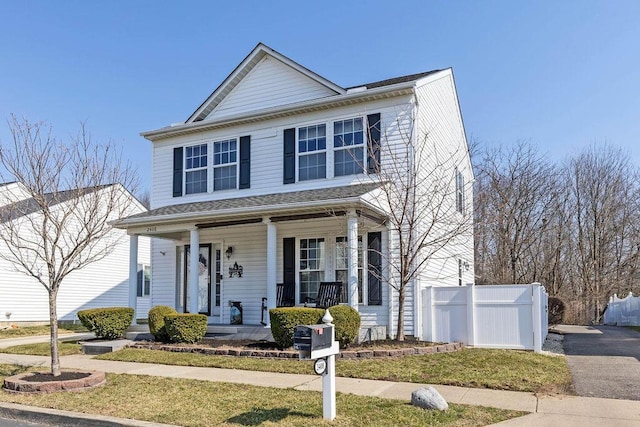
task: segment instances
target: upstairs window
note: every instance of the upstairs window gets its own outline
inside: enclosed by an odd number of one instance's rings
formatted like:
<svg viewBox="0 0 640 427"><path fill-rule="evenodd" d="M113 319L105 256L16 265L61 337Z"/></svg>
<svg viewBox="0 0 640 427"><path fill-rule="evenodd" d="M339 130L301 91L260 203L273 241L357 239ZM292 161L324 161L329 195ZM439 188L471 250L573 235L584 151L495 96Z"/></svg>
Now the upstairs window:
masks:
<svg viewBox="0 0 640 427"><path fill-rule="evenodd" d="M216 191L231 189L235 189L237 180L237 139L232 139L214 142L213 171L213 190Z"/></svg>
<svg viewBox="0 0 640 427"><path fill-rule="evenodd" d="M198 145L185 147L185 193L188 194L202 193L207 192L207 144Z"/></svg>
<svg viewBox="0 0 640 427"><path fill-rule="evenodd" d="M464 208L465 201L464 192L464 177L460 171L456 168L456 208L459 213L464 214L465 209Z"/></svg>
<svg viewBox="0 0 640 427"><path fill-rule="evenodd" d="M326 124L321 124L304 127L298 129L298 177L299 181L326 178Z"/></svg>
<svg viewBox="0 0 640 427"><path fill-rule="evenodd" d="M355 118L334 122L334 176L343 176L363 173L364 155L364 137L363 122L362 118Z"/></svg>

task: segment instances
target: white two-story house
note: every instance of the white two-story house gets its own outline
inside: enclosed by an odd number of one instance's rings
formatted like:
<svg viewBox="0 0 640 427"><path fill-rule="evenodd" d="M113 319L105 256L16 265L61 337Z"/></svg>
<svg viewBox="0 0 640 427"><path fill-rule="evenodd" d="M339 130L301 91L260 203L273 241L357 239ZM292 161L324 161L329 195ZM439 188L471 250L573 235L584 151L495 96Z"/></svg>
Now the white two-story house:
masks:
<svg viewBox="0 0 640 427"><path fill-rule="evenodd" d="M117 226L128 230L134 250L138 236L152 236L152 305L170 305L179 311L205 313L212 324L230 324L235 305L242 304L243 324L256 325L268 321L267 309L276 307L278 283L293 297L292 304L301 305L316 296L320 281L341 281L345 285L342 300L360 312L363 326L394 334L397 296L389 285L394 257L393 242L398 238L388 226L389 204L381 202L382 187L386 185L379 172L396 161L386 154L412 156L404 150L388 150L407 138L416 138L411 142L429 141L429 149L453 166L439 174L452 177L451 206L471 213L471 190L462 184L473 180L467 144L451 69L431 71L347 88L335 84L261 43L249 54L185 122L141 134L152 142L153 160L151 210L119 221ZM405 333L420 336L420 287L465 284L473 282L473 240L469 236L462 244L443 248L407 288L405 303ZM194 248L198 248L198 256L191 256ZM430 134L423 140L418 133Z"/></svg>

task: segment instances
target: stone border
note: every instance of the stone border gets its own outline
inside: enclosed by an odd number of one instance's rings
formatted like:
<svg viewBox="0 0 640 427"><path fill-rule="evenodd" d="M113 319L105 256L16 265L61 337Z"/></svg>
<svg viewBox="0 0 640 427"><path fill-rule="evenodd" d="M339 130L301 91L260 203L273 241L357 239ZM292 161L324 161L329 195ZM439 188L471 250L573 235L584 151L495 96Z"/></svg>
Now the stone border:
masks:
<svg viewBox="0 0 640 427"><path fill-rule="evenodd" d="M145 344L135 343L128 346L131 348L157 350L172 352L187 353L198 353L208 355L239 356L266 358L280 358L299 359L299 352L294 350L259 350L228 348L215 348L188 346L175 346L160 344ZM417 355L452 352L461 350L463 347L463 343L450 343L431 346L421 347L410 347L398 349L384 349L348 350L342 351L335 357L345 359L364 359L381 358L400 357L410 355Z"/></svg>
<svg viewBox="0 0 640 427"><path fill-rule="evenodd" d="M51 393L61 391L79 391L104 385L106 382L105 373L96 371L69 370L69 372L76 372L89 374L85 377L80 379L52 381L27 381L22 378L33 374L33 372L27 372L5 378L4 383L2 388L7 392L36 394Z"/></svg>

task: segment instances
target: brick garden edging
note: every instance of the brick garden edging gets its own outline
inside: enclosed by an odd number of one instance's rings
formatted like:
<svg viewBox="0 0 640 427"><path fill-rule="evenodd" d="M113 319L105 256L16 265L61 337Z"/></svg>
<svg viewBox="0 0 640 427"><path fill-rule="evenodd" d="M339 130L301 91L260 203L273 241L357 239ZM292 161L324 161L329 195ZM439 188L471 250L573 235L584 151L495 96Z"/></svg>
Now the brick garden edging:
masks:
<svg viewBox="0 0 640 427"><path fill-rule="evenodd" d="M173 352L190 353L198 353L208 355L241 356L268 358L284 358L297 359L299 356L299 352L294 350L260 350L225 348L214 348L190 346L176 346L161 344L144 344L136 343L128 346L132 348L157 350ZM335 357L345 359L369 359L374 358L397 357L420 354L446 353L460 350L464 347L462 343L450 343L424 347L410 347L398 349L382 349L348 350L342 351Z"/></svg>
<svg viewBox="0 0 640 427"><path fill-rule="evenodd" d="M106 383L105 373L97 371L78 371L74 370L73 372L86 373L87 376L77 379L42 381L33 381L25 380L24 378L34 374L33 372L27 372L5 378L4 383L2 388L6 391L14 393L23 393L32 394L51 393L61 391L79 391L103 385Z"/></svg>

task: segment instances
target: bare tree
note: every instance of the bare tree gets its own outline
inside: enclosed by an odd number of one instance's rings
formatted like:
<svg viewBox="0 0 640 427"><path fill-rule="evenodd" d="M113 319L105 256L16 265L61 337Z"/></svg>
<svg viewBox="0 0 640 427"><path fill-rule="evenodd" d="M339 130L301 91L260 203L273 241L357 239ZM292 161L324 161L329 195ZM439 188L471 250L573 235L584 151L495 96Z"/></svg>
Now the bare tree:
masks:
<svg viewBox="0 0 640 427"><path fill-rule="evenodd" d="M369 159L375 163L375 174L371 175L380 183L380 190L375 200L388 211L386 226L392 233L389 252L387 264L390 268L388 284L397 294L396 340L403 341L405 337L404 327L405 307L408 288L417 280L424 279L430 263L454 260L457 269L458 260L464 247L472 238L472 212L470 200L465 195L471 193L470 165L464 163L468 160L467 148L464 141L460 141L460 145L438 143L435 138L430 138L427 131L416 129L414 117L400 114L396 122L384 125L380 147L370 144L374 149L369 152ZM470 171L463 180L463 170Z"/></svg>
<svg viewBox="0 0 640 427"><path fill-rule="evenodd" d="M588 320L599 323L607 300L612 292L635 273L638 261L637 206L638 182L637 170L631 166L628 155L622 151L607 145L598 147L594 145L570 161L566 168L566 172L574 209L574 238L577 247L576 258L577 271L579 279L576 284L578 293L582 299Z"/></svg>
<svg viewBox="0 0 640 427"><path fill-rule="evenodd" d="M9 122L12 141L0 148L0 163L3 167L2 178L15 180L22 185L23 195L9 195L1 207L0 240L8 249L0 253L0 257L12 264L15 270L32 278L44 287L48 293L51 331L51 371L54 376L60 375L58 347L57 296L61 285L69 274L106 257L118 242L109 222L131 213L132 208L126 188L134 190L138 182L133 168L125 162L112 144L100 145L92 143L83 123L77 136L66 141L58 140L53 136L49 125L20 120L12 116Z"/></svg>
<svg viewBox="0 0 640 427"><path fill-rule="evenodd" d="M542 253L543 238L553 222L555 214L558 189L556 183L558 173L555 168L528 143L521 142L511 148L487 150L477 168L476 203L479 208L476 212L476 253L479 259L478 265L482 281L492 283L517 283L538 281L544 274L544 261L538 256Z"/></svg>

